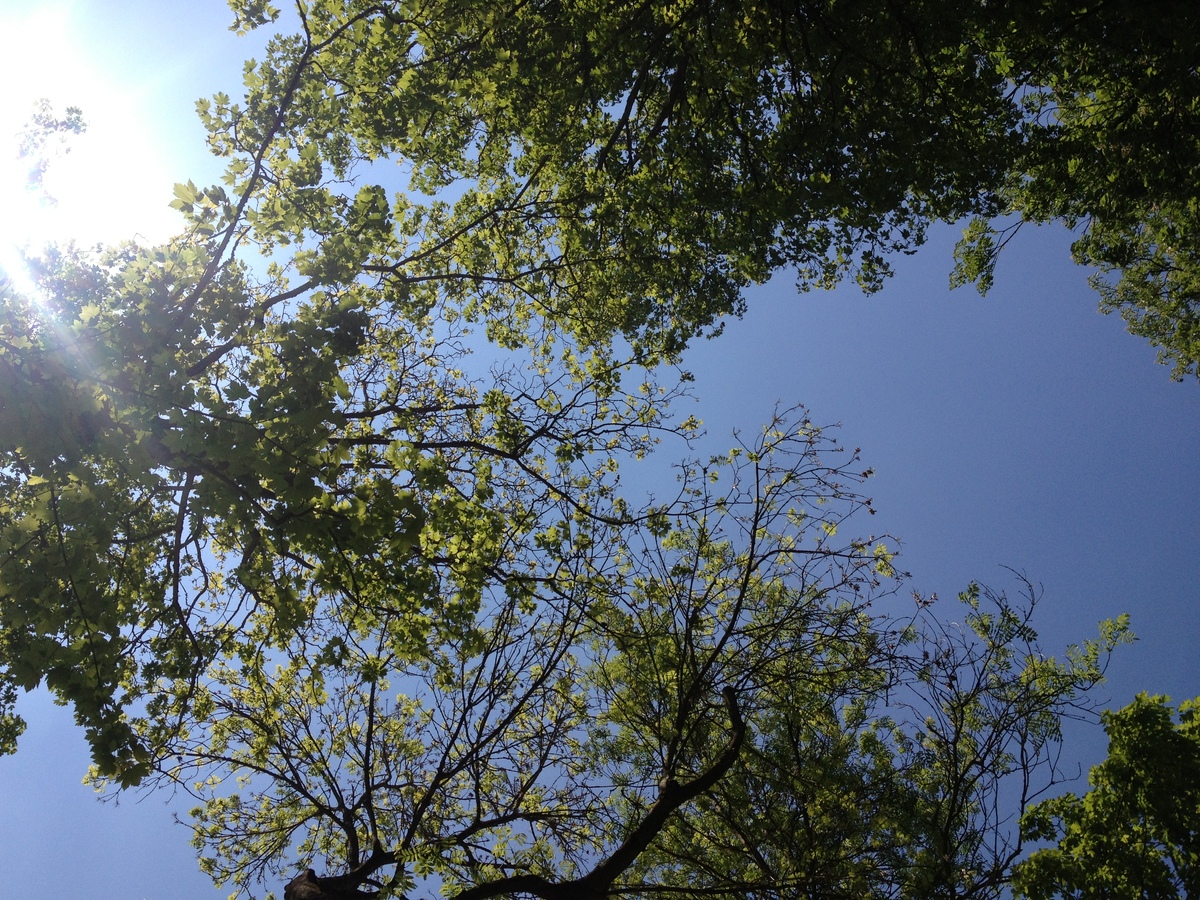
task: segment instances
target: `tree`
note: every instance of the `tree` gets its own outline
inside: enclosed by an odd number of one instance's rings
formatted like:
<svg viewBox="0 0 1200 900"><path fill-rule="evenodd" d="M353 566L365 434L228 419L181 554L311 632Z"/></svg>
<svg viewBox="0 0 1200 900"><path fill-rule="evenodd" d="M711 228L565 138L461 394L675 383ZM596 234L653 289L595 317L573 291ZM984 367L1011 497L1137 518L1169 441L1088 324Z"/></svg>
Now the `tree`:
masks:
<svg viewBox="0 0 1200 900"><path fill-rule="evenodd" d="M1019 223L1061 221L1080 232L1072 252L1077 261L1100 269L1091 280L1102 296L1101 309L1120 312L1132 331L1160 348L1159 359L1172 365L1174 379L1200 374L1200 246L1197 241L1197 210L1200 206L1194 176L1200 165L1200 147L1195 140L1200 112L1200 86L1193 52L1200 34L1200 18L1190 3L1159 3L1151 17L1137 3L1107 2L1099 4L1016 4L1013 24L999 51L1011 79L1024 90L1024 148L1000 192L1003 212L1010 214L1000 231L979 219L968 229L956 275L959 280L980 279L981 289L988 287L999 248Z"/></svg>
<svg viewBox="0 0 1200 900"><path fill-rule="evenodd" d="M412 174L414 193L383 204L395 221L396 239L366 243L326 240L307 270L324 273L366 272L401 286L456 272L472 315L489 318L494 336L518 341L504 317L530 306L594 344L622 334L647 356L675 354L687 339L741 308L741 288L790 266L804 286L828 286L851 274L870 289L887 273L886 254L916 249L931 221L995 212L989 189L998 183L1013 152L1020 113L988 51L991 9L937 1L904 7L885 2L783 4L387 3L353 1L298 4L294 34L274 39L265 58L248 67L244 105L219 96L201 106L215 151L233 158L229 180L252 209L259 239L358 231L342 182L393 179L376 164L394 159ZM234 3L241 28L258 27L277 14L263 3ZM236 210L211 222L219 229L243 218ZM421 194L458 197L455 202L425 202Z"/></svg>
<svg viewBox="0 0 1200 900"><path fill-rule="evenodd" d="M962 596L964 623L944 623L923 613L902 633L912 641L904 660L889 659L893 682L856 692L837 714L810 693L810 684L799 674L761 720L755 744L739 760L735 771L696 804L700 814L676 818L644 867L684 896L955 897L1000 897L1025 846L1013 825L1023 806L1058 783L1057 752L1062 718L1075 712L1080 692L1100 674L1096 664L1115 643L1129 638L1122 622L1105 623L1101 640L1069 651L1065 662L1045 658L1029 623L1037 596L1027 583L1023 604L974 584Z"/></svg>
<svg viewBox="0 0 1200 900"><path fill-rule="evenodd" d="M628 521L566 519L539 534L536 559L512 549L490 574L469 635L414 647L411 617L386 598L321 587L308 625L285 643L271 637L273 610L252 613L201 684L162 685L165 702L135 724L143 743L161 748L150 784L185 788L198 798L193 829L206 871L248 893L257 881L286 879L299 859L304 872L289 882L290 897L405 896L436 890L467 900L516 895L546 898L623 896L651 892L693 896L778 896L802 890L825 896L996 896L1021 846L1003 828L1024 801L1056 783L1053 754L1060 718L1099 677L1104 654L1125 635L1120 622L1063 662L1039 654L1026 611L976 587L964 595L969 632L876 611L894 571L884 546L838 536L867 505L855 491L855 458L829 465L835 445L803 419L781 419L730 456L684 467L679 499L633 528Z"/></svg>
<svg viewBox="0 0 1200 900"><path fill-rule="evenodd" d="M863 605L891 569L884 550L837 537L837 525L865 502L851 491L854 459L832 468L817 453L826 440L802 421L781 422L741 456L685 470L681 500L640 527L576 517L568 506L539 533L535 547L509 546L489 578L469 635L413 647L413 622L396 604L323 589L310 626L267 656L268 610L239 632L236 647L196 694L190 685L178 684L175 701L141 723L147 740L164 746L158 779L193 786L204 802L197 810L196 836L211 872L236 883L292 868L296 856L344 870L353 887L389 872L389 889L402 894L430 877L469 896L607 894L673 814L725 775L747 741L759 694L788 667L830 684L877 679L888 650L871 639ZM716 496L708 476L727 472L729 491Z"/></svg>
<svg viewBox="0 0 1200 900"><path fill-rule="evenodd" d="M244 105L223 96L202 104L214 149L234 159L229 178L272 243L280 233L329 235L307 269L315 273L363 271L402 285L457 272L472 315L489 318L494 336L520 340L504 316L529 305L595 344L620 333L645 354L675 354L688 338L718 328L721 317L742 310L741 288L789 268L801 287L829 286L850 275L873 290L888 272L888 255L917 249L932 222L972 217L953 280L988 285L1008 227L1025 222L1061 222L1083 230L1074 255L1098 267L1104 309L1120 309L1134 331L1159 345L1178 378L1196 369L1195 120L1200 99L1193 55L1200 19L1188 2L1163 3L1148 17L1136 3L955 3L942 0L763 3L457 2L323 1L297 4L292 35L275 39L264 59L248 67ZM346 180L390 182L381 160L399 161L418 192L387 203L397 226L394 240L343 246L359 226L341 185ZM238 27L259 27L278 14L263 2L235 2ZM454 203L427 203L421 193L458 197Z"/></svg>
<svg viewBox="0 0 1200 900"><path fill-rule="evenodd" d="M1102 715L1109 742L1108 758L1090 771L1091 790L1081 797L1068 794L1041 802L1027 812L1022 825L1029 839L1056 841L1055 847L1040 849L1017 867L1014 886L1019 895L1039 900L1052 897L1171 898L1196 896L1200 889L1200 730L1196 717L1197 701L1184 701L1178 708L1179 721L1175 723L1166 697L1141 694L1125 708Z"/></svg>
<svg viewBox="0 0 1200 900"><path fill-rule="evenodd" d="M4 682L25 690L44 682L76 710L102 772L132 783L146 774L151 749L135 739L126 713L156 691L159 679L180 679L193 687L259 608L271 610L267 640L285 644L312 619L311 591L351 591L359 604L375 605L371 592L404 598L413 646L469 633L486 575L504 553L526 552L550 514L592 519L613 488L597 478L623 453L642 454L664 429L665 404L674 389L621 389L619 362L573 356L570 348L547 340L525 365L501 359L473 378L465 374L466 336L453 307L417 310L377 287L353 284L334 292L283 291L275 275L256 285L236 262L182 302L173 298L206 277L204 246L183 242L149 250L127 247L98 257L53 253L43 264L37 302L8 291L0 315L0 367L7 389L0 417L5 437L0 537L0 589L5 601L0 640Z"/></svg>
<svg viewBox="0 0 1200 900"><path fill-rule="evenodd" d="M251 608L269 606L284 634L309 620L302 593L311 573L334 585L370 562L380 583L411 583L414 605L431 604L432 629L463 627L477 601L480 569L499 545L530 540L559 494L590 516L585 486L617 451L642 452L661 423L663 396L621 388L630 364L662 360L727 306L777 242L805 265L847 253L891 228L920 228L925 200L892 216L903 192L863 206L817 171L791 183L792 207L811 180L830 194L814 210L860 209L861 221L784 240L771 215L744 215L728 241L700 239L721 217L718 208L660 192L730 184L704 178L706 160L729 157L728 135L677 172L650 152L659 127L677 128L674 101L653 87L659 70L688 48L671 48L676 26L653 10L623 11L593 24L612 32L614 69L577 89L568 49L600 9L557 20L496 17L496 10L319 4L297 6L299 34L274 40L262 65L248 65L244 106L223 97L199 104L215 149L230 158L226 187L177 186L175 204L186 216L189 232L162 248L119 248L102 257L51 253L40 274L42 298L5 297L1 373L12 386L0 415L7 456L0 565L13 610L0 626L4 680L22 689L46 681L77 709L103 772L137 781L153 753L134 738L126 713L160 677L196 682ZM516 50L567 67L539 74L586 114L572 144L511 65ZM419 188L451 195L454 178L469 178L458 200L390 197L369 166L403 144ZM476 322L497 346L526 354L490 376L465 377L458 365ZM627 56L643 53L646 80L617 130L607 108L628 85ZM874 117L852 118L848 133L883 144L935 117L898 118L881 132ZM883 16L879 44L908 59L905 23ZM415 563L406 555L426 533L454 550ZM741 118L771 123L779 113L748 92ZM704 109L724 122L729 98L714 80ZM265 5L234 6L243 27L265 21ZM820 25L841 47L857 16ZM531 157L505 128L529 122ZM883 171L910 158L894 149L874 154ZM765 131L753 151L793 153ZM863 105L849 95L837 107L848 115ZM473 86L492 68L496 91ZM542 494L524 495L526 481L542 485ZM840 73L840 50L827 63Z"/></svg>

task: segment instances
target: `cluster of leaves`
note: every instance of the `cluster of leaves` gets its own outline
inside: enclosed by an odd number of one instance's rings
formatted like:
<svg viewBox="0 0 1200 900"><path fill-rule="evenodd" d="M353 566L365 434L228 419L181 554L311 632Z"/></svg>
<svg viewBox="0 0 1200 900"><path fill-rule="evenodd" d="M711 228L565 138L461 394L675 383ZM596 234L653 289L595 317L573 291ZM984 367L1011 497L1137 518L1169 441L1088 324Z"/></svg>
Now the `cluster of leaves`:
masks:
<svg viewBox="0 0 1200 900"><path fill-rule="evenodd" d="M490 317L495 338L520 341L530 308L595 345L621 333L646 355L670 354L741 306L741 288L790 266L803 286L828 286L852 274L867 288L877 288L887 271L886 254L916 249L932 221L995 211L983 187L999 183L1021 113L1005 94L1006 80L987 50L989 8L928 0L909 10L881 0L846 3L548 3L319 0L297 4L296 34L274 39L264 59L247 64L245 103L219 96L200 105L215 151L236 158L229 175L238 193L255 195L245 220L271 232L323 236L313 268L325 273L360 267L396 284L418 285L424 277L457 274L467 313ZM392 225L388 240L359 240L368 220L340 188L347 178L395 179L376 164L398 161L417 191L454 201L373 193L372 207ZM271 13L260 4L233 3L243 27L259 25Z"/></svg>
<svg viewBox="0 0 1200 900"><path fill-rule="evenodd" d="M1016 223L1062 222L1083 229L1074 256L1102 270L1095 280L1106 310L1120 310L1134 332L1157 344L1178 378L1197 371L1196 224L1200 82L1194 60L1200 17L1182 0L1146 17L1136 2L964 4L945 0L776 3L759 1L651 3L379 0L316 0L296 5L295 34L275 39L263 61L248 64L244 105L223 97L201 104L214 149L237 158L230 177L263 226L324 236L322 271L344 271L355 263L400 283L455 271L471 315L493 316L493 335L519 342L528 306L594 344L621 333L646 355L675 354L690 336L719 328L720 317L742 310L741 288L789 268L801 287L830 286L850 275L873 290L888 272L888 254L915 251L932 222L972 217L952 280L990 286L999 249ZM369 247L352 236L365 226L360 203L334 202L343 180L378 173L381 160L399 161L417 191L457 200L433 203L375 192L370 207L395 219L395 239ZM258 27L278 14L262 3L234 2L240 28ZM516 314L515 326L494 321Z"/></svg>
<svg viewBox="0 0 1200 900"><path fill-rule="evenodd" d="M206 273L205 246L183 243L146 251L128 247L95 258L55 253L43 262L38 302L6 292L0 317L0 360L7 389L0 420L5 458L0 526L1 662L6 682L27 690L45 681L84 723L102 773L130 783L146 774L151 750L132 733L126 710L167 678L196 688L208 662L225 653L255 615L269 615L264 641L285 644L312 619L315 593L348 593L363 610L386 606L408 623L412 653L432 637L469 633L486 573L510 544L529 543L546 507L566 497L587 514L594 454L644 453L660 426L664 393L650 388L625 395L607 363L541 356L526 369L500 368L473 380L457 368L468 352L451 314L415 316L376 286L305 293L249 282L240 264L225 264L200 293L188 293Z"/></svg>
<svg viewBox="0 0 1200 900"><path fill-rule="evenodd" d="M1200 831L1196 828L1200 807L1200 702L1193 700L1180 703L1176 724L1166 697L1141 694L1126 708L1102 714L1110 745L1107 759L1090 771L1091 790L1081 797L1070 793L1041 802L1028 811L1021 824L1030 840L1058 840L1056 847L1039 850L1015 869L1014 888L1020 896L1041 900L1057 897L1168 898L1196 896L1200 889Z"/></svg>
<svg viewBox="0 0 1200 900"><path fill-rule="evenodd" d="M1072 252L1077 261L1100 269L1091 280L1102 296L1101 309L1120 312L1130 330L1160 348L1159 359L1173 366L1172 377L1200 376L1200 200L1195 175L1200 165L1200 78L1195 59L1200 23L1194 8L1186 2L1165 2L1149 17L1139 4L1118 0L1096 4L1013 4L1013 20L998 42L1008 75L1021 90L1024 110L1022 152L1000 191L1002 212L1011 216L1000 230L982 220L973 223L959 249L958 281L979 279L982 290L990 285L997 255L1016 223L1060 221L1081 232Z"/></svg>
<svg viewBox="0 0 1200 900"><path fill-rule="evenodd" d="M53 159L70 151L69 137L85 132L86 128L81 109L77 107L68 107L62 116L56 114L48 100L40 99L35 103L27 124L18 135L17 154L26 167L26 187L41 194L43 200L53 203L54 199L45 193L43 182L46 173Z"/></svg>
<svg viewBox="0 0 1200 900"><path fill-rule="evenodd" d="M643 863L648 885L656 880L682 896L968 897L1000 897L1023 850L1023 837L1012 825L1023 806L1058 784L1057 749L1062 719L1076 709L1082 693L1100 678L1105 654L1128 636L1124 619L1103 624L1101 638L1070 649L1064 661L1043 656L1029 622L1037 596L1028 583L1021 603L974 584L961 595L963 622L941 622L924 610L902 628L888 627L881 638L889 650L882 669L867 669L836 685L813 677L803 656L794 659L787 686L778 686L756 718L756 739L728 777L697 803L696 813L676 819Z"/></svg>

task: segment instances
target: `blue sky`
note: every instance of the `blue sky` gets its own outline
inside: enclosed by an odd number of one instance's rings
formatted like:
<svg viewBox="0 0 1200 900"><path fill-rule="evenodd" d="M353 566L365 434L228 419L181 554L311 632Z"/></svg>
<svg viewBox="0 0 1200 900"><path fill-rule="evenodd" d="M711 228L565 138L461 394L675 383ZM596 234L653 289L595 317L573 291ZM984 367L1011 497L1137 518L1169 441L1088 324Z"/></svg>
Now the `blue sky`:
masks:
<svg viewBox="0 0 1200 900"><path fill-rule="evenodd" d="M694 413L707 423L709 450L726 446L731 428L756 429L776 405L806 404L815 423L841 423L841 439L879 473L868 485L879 513L872 525L898 536L912 588L949 599L972 579L1016 591L1016 580L1003 566L1023 572L1045 590L1036 623L1048 653L1094 634L1098 619L1130 611L1139 642L1118 652L1102 695L1121 706L1142 690L1183 698L1200 694L1200 472L1200 384L1172 382L1147 344L1126 334L1118 318L1101 316L1083 271L1069 262L1069 235L1057 229L1027 230L1009 245L990 296L946 289L956 228L945 227L915 257L899 260L897 276L877 295L864 297L855 287L798 296L786 276L751 292L749 313L717 339L694 346L684 363L696 376ZM213 181L218 168L205 156L192 102L218 90L237 92L243 60L256 46L225 31L230 15L216 0L37 3L41 24L30 25L29 4L0 0L0 30L9 46L32 47L17 72L11 56L0 76L26 93L84 106L95 142L78 146L70 163L82 169L70 198L62 195L57 228L95 218L98 239L113 240L135 231L152 238L169 230L172 181ZM156 795L102 806L80 782L87 755L67 712L38 697L24 707L32 723L17 757L0 759L0 846L6 846L6 891L14 896L37 897L101 893L112 900L225 897L198 871L186 830L171 823L188 806ZM1070 730L1067 756L1085 766L1103 757L1103 736L1095 726Z"/></svg>

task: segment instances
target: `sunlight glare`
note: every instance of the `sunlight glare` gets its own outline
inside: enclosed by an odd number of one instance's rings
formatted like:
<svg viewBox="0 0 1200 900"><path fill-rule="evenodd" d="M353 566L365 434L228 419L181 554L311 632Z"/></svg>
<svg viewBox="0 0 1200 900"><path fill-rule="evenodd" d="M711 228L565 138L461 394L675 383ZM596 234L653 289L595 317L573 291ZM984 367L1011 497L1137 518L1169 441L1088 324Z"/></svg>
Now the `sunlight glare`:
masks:
<svg viewBox="0 0 1200 900"><path fill-rule="evenodd" d="M74 242L82 246L115 242L135 237L148 241L162 240L178 228L179 217L167 207L172 183L142 108L147 86L121 83L120 73L102 71L95 63L86 37L72 26L74 2L53 0L33 6L0 2L0 33L5 36L5 53L0 58L0 78L6 89L0 93L0 264L20 291L30 287L20 256L23 249L35 254L45 244ZM47 98L58 117L70 106L81 107L87 127L85 134L70 136L68 154L52 157L44 181L45 194L56 201L50 204L25 185L29 166L17 156L17 137L40 98Z"/></svg>

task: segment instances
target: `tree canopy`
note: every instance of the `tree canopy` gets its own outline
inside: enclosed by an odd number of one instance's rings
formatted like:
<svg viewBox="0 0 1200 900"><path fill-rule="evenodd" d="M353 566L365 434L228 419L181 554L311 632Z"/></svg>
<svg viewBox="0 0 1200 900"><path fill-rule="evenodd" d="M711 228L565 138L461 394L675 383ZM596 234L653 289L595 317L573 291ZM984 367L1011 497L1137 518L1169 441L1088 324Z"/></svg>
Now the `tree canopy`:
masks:
<svg viewBox="0 0 1200 900"><path fill-rule="evenodd" d="M887 2L777 3L419 2L324 1L298 5L293 33L273 40L264 59L248 64L244 104L221 97L201 104L215 150L234 157L230 181L253 211L261 240L328 235L306 268L320 278L363 271L404 286L456 272L475 316L534 307L593 343L621 333L647 354L670 353L742 308L741 288L791 269L801 287L830 286L848 275L874 290L888 272L888 255L920 247L930 223L971 217L954 280L989 284L1007 230L1022 222L1062 222L1081 230L1075 256L1099 269L1104 308L1121 311L1134 331L1157 344L1178 377L1195 372L1195 181L1200 80L1193 55L1200 25L1190 3L1163 3L1148 17L1138 4ZM397 161L418 192L370 202L396 225L389 241L358 240L365 208L344 197L344 182L395 182L382 161ZM260 27L278 14L263 2L234 2L239 28ZM420 193L458 199L427 204Z"/></svg>
<svg viewBox="0 0 1200 900"><path fill-rule="evenodd" d="M441 886L465 897L670 892L772 896L801 887L839 895L996 894L1021 846L1003 824L1060 776L1053 764L1061 717L1077 706L1127 629L1121 620L1061 661L1040 652L1025 606L976 588L965 594L967 631L936 623L918 596L915 614L894 610L895 571L888 538L854 533L870 503L858 487L871 473L797 409L723 457L685 463L672 490L639 509L620 497L620 464L671 431L662 388L620 389L625 371L557 344L474 365L450 310L418 318L363 288L260 308L248 273L223 275L195 304L204 327L181 315L168 333L158 303L165 282L204 270L177 248L126 249L100 256L52 255L43 262L39 302L6 294L5 377L21 393L4 406L6 435L2 630L6 750L21 728L11 711L16 692L44 682L88 729L98 785L172 785L196 794L194 835L207 871L247 892L307 862L289 896L407 895ZM251 337L228 347L225 326Z"/></svg>
<svg viewBox="0 0 1200 900"><path fill-rule="evenodd" d="M1178 708L1178 722L1173 722L1167 697L1142 694L1123 709L1102 714L1110 745L1107 759L1090 770L1091 789L1081 797L1070 793L1039 803L1025 814L1023 828L1031 839L1058 841L1056 846L1039 850L1017 868L1014 886L1019 895L1038 900L1055 897L1168 898L1196 896L1200 889L1200 732L1197 722L1197 701L1185 701Z"/></svg>
<svg viewBox="0 0 1200 900"><path fill-rule="evenodd" d="M964 238L956 278L990 280L999 247L1020 222L1064 222L1080 234L1072 249L1075 260L1100 270L1091 280L1101 295L1101 309L1122 314L1132 332L1159 347L1159 359L1173 366L1173 378L1200 375L1200 307L1196 172L1200 170L1200 75L1195 56L1200 20L1189 3L1158 3L1153 16L1134 3L1106 2L1098 4L1012 4L1011 39L1004 46L1005 62L1024 110L1022 150L999 191L1001 212L1010 214L999 229L976 219Z"/></svg>
<svg viewBox="0 0 1200 900"><path fill-rule="evenodd" d="M1026 601L970 586L961 627L940 623L920 596L900 613L891 538L860 530L869 471L796 408L722 456L682 461L676 482L631 503L621 466L697 429L670 409L688 380L671 366L686 342L741 309L741 288L787 267L808 287L852 276L876 288L892 254L917 248L931 222L978 216L961 253L960 278L991 277L995 216L1091 223L1080 253L1101 263L1119 231L1148 236L1152 216L1169 217L1166 176L1114 219L1101 217L1130 186L1065 193L1079 146L1109 147L1111 129L1085 109L1098 84L1054 67L1107 41L1118 12L1048 12L1039 5L853 2L832 4L380 3L298 3L290 25L245 72L246 98L200 101L212 148L229 161L223 185L175 187L186 229L163 246L49 250L36 265L34 294L0 291L0 750L16 745L15 695L45 684L86 729L101 786L173 784L197 795L193 832L207 871L244 892L310 864L286 889L292 899L444 891L467 900L514 894L551 899L656 893L696 896L997 897L1025 840L1009 826L1024 805L1055 785L1060 719L1081 705L1128 626L1119 618L1057 660L1039 650ZM1188 372L1183 281L1150 282L1116 261L1155 297L1183 298L1161 343ZM1131 65L1169 64L1177 36L1149 28L1126 48ZM1134 107L1192 87L1174 63L1175 87L1132 81ZM275 15L263 2L233 2L238 28L262 27Z"/></svg>

